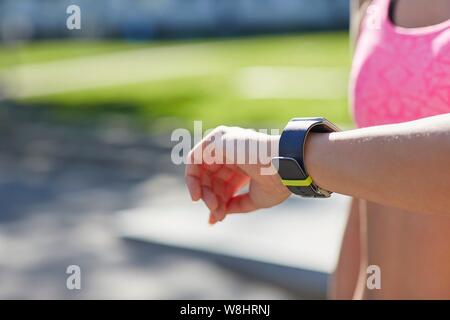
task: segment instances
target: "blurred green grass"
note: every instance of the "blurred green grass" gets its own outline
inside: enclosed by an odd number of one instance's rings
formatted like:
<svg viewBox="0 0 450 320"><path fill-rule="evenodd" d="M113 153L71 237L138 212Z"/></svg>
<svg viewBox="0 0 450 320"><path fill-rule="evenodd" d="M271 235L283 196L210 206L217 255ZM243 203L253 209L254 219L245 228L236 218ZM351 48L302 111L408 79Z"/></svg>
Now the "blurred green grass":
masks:
<svg viewBox="0 0 450 320"><path fill-rule="evenodd" d="M130 49L141 48L145 46L145 43L135 42L109 41L79 41L74 40L52 41L43 41L17 44L12 46L0 46L0 70L12 66L48 62L56 60L66 59L89 56L105 53L115 52Z"/></svg>
<svg viewBox="0 0 450 320"><path fill-rule="evenodd" d="M178 126L191 127L193 120L203 120L205 129L219 124L236 125L257 128L269 126L281 128L291 117L312 116L324 116L344 126L350 126L351 120L348 111L346 95L331 99L291 97L264 99L249 99L242 96L236 88L240 72L248 67L263 66L290 68L336 68L349 69L350 61L348 38L347 34L342 32L316 33L278 36L266 36L232 39L180 41L141 43L129 43L121 41L96 42L92 41L81 42L75 41L36 42L14 48L15 59L6 59L7 50L0 47L0 69L57 61L69 61L83 57L98 57L99 61L110 53L133 51L142 48L164 48L177 54L183 58L173 60L173 55L162 56L156 61L149 62L149 73L153 64L160 67L202 63L215 66L214 72L203 75L189 76L165 79L64 92L20 99L18 102L45 108L49 108L66 119L96 119L106 114L117 114L129 116L143 123L152 130L166 130ZM201 45L199 54L189 50L189 46ZM323 83L324 88L337 85L334 83ZM348 77L344 76L341 81L346 82ZM187 48L184 56L182 49Z"/></svg>

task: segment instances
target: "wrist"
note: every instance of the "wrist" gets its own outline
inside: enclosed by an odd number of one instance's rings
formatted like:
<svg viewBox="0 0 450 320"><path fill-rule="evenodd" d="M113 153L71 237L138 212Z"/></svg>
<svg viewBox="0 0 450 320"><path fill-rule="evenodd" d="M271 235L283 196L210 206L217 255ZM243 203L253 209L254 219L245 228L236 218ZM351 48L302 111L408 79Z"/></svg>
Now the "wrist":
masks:
<svg viewBox="0 0 450 320"><path fill-rule="evenodd" d="M327 190L330 190L327 183L326 178L327 174L326 173L329 168L326 168L325 162L330 155L330 136L335 133L320 133L312 132L308 134L305 142L304 151L304 159L305 169L316 185Z"/></svg>
<svg viewBox="0 0 450 320"><path fill-rule="evenodd" d="M293 193L302 197L315 198L328 198L332 194L331 189L322 187L326 185L322 183L317 183L314 181L320 182L311 163L315 166L315 161L310 161L317 157L310 157L309 166L312 170L308 170L306 162L305 151L311 153L312 146L318 143L313 143L316 139L314 133L327 133L339 131L337 127L326 119L322 117L308 118L294 118L290 120L283 131L279 141L279 156L274 158L272 161L277 168L283 184ZM309 146L305 147L310 133L311 137L308 142ZM316 150L320 151L320 147Z"/></svg>

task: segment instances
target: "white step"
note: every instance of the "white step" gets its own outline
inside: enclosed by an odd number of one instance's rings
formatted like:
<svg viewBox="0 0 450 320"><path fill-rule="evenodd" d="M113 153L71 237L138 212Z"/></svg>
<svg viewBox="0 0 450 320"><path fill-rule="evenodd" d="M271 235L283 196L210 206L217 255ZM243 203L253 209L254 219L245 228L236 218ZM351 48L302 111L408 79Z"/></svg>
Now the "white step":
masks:
<svg viewBox="0 0 450 320"><path fill-rule="evenodd" d="M221 223L211 226L207 225L208 211L202 203L192 203L181 181L164 175L143 185L139 193L141 201L136 208L119 212L117 216L117 230L121 236L166 245L253 260L284 266L328 273L332 272L336 264L349 207L349 197L335 194L329 199L305 199L293 196L284 203L276 207L245 215L230 215Z"/></svg>

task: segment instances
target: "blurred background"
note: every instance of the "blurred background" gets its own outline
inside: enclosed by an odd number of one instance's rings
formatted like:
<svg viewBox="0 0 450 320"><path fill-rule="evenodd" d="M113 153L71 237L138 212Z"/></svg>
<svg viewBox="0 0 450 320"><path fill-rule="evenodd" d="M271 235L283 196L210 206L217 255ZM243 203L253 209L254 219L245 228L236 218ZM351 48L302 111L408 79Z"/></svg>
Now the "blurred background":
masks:
<svg viewBox="0 0 450 320"><path fill-rule="evenodd" d="M349 0L99 0L95 1L35 0L0 0L0 298L59 299L95 298L102 299L130 298L145 299L278 299L325 298L328 276L335 265L347 213L348 199L335 194L330 200L306 200L293 197L280 206L249 215L228 217L224 223L210 228L207 224L208 211L201 205L191 203L183 183L183 167L171 163L171 132L177 128L193 129L193 120L202 120L204 130L220 124L259 128L282 128L291 117L324 116L344 128L352 127L347 105L347 83L350 60L348 34ZM82 274L82 290L68 290L66 286L66 267L79 264ZM81 29L68 30L66 8L73 3L81 9Z"/></svg>

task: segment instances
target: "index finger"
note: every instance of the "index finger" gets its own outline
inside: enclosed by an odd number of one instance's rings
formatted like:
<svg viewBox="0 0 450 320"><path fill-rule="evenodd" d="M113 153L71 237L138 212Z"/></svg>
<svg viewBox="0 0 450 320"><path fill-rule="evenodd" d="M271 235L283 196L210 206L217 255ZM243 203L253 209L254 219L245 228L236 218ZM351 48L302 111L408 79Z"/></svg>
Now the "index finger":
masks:
<svg viewBox="0 0 450 320"><path fill-rule="evenodd" d="M219 169L220 165L218 166L213 164L205 167L202 166L203 160L203 149L211 143L211 137L216 134L221 132L222 129L220 127L211 132L205 137L191 150L187 156L186 162L185 173L185 181L193 201L198 201L202 197L201 180L201 175L203 170L215 171Z"/></svg>

